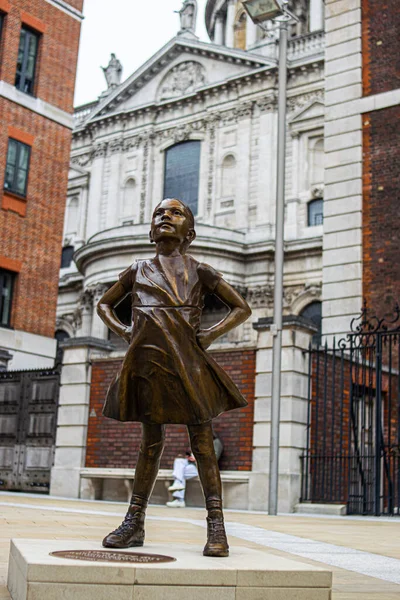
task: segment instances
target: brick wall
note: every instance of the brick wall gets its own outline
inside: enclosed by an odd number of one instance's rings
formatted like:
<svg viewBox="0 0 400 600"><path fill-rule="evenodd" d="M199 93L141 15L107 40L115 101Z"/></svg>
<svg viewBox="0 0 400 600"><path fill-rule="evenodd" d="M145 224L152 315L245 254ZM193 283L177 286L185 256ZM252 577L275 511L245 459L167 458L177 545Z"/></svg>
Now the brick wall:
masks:
<svg viewBox="0 0 400 600"><path fill-rule="evenodd" d="M140 443L140 423L121 423L102 417L102 410L107 390L110 383L120 365L120 361L94 361L92 372L92 377L86 467L121 468L134 468ZM213 353L213 356L232 378L249 403L248 407L222 415L214 421L214 428L224 444L224 451L220 461L220 469L225 470L251 470L252 458L252 442L254 403L255 363L255 350ZM186 426L167 426L167 438L161 468L171 468L175 457L183 454L188 446L188 440Z"/></svg>
<svg viewBox="0 0 400 600"><path fill-rule="evenodd" d="M54 332L65 205L70 152L71 130L0 96L0 267L12 269L8 265L16 264L18 273L14 292L11 324L15 329L54 338ZM0 79L13 86L15 82L16 65L21 25L22 21L42 32L37 65L37 81L35 96L65 111L72 112L80 29L80 22L44 0L11 0L0 5L3 9L8 11L3 28L0 53ZM10 136L32 146L26 199L3 191L8 142ZM76 8L81 8L82 1L73 3Z"/></svg>
<svg viewBox="0 0 400 600"><path fill-rule="evenodd" d="M63 228L63 223L67 183L71 134L69 130L13 103L0 98L0 204L4 201L3 188L8 139L7 123L17 124L20 130L35 133L32 147L26 204L26 216L23 217L12 210L0 209L0 257L17 260L22 263L14 296L12 322L13 328L54 338L54 330Z"/></svg>
<svg viewBox="0 0 400 600"><path fill-rule="evenodd" d="M398 53L400 22L400 0L362 0L363 54L363 91L364 95L376 94L395 89L400 87L400 64Z"/></svg>
<svg viewBox="0 0 400 600"><path fill-rule="evenodd" d="M76 9L80 11L82 11L84 2L84 0L66 0L69 5Z"/></svg>
<svg viewBox="0 0 400 600"><path fill-rule="evenodd" d="M338 502L347 502L349 498L349 472L355 469L357 473L352 473L352 479L357 482L358 476L355 446L356 438L359 449L359 457L364 469L372 467L375 444L376 376L375 364L376 352L373 336L353 339L353 351L351 360L348 350L341 351L337 347L335 356L331 351L314 351L312 358L312 388L310 422L310 456L308 467L311 499L315 501ZM384 339L382 359L384 368L381 375L383 440L388 457L393 468L397 463L393 459L397 454L399 429L400 401L399 393L398 358L394 358L399 343L393 335ZM393 481L398 481L398 475L393 475Z"/></svg>
<svg viewBox="0 0 400 600"><path fill-rule="evenodd" d="M370 307L375 314L382 316L393 311L396 303L400 301L400 271L399 248L400 214L399 208L400 186L400 105L363 115L364 170L363 175L363 280L364 294Z"/></svg>
<svg viewBox="0 0 400 600"><path fill-rule="evenodd" d="M80 31L80 22L44 0L10 0L10 10L7 15L2 37L2 48L0 66L0 79L14 86L21 25L23 17L22 12L38 20L38 27L44 27L39 46L39 56L34 95L51 104L72 114ZM69 2L78 9L81 2Z"/></svg>

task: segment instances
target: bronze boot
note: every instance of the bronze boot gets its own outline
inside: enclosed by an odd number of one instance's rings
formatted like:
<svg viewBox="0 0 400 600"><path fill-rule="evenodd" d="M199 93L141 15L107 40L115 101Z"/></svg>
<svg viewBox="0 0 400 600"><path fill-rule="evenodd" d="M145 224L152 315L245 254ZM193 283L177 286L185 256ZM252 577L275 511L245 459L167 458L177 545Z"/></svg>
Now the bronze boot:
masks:
<svg viewBox="0 0 400 600"><path fill-rule="evenodd" d="M225 531L223 514L222 509L222 501L218 500L215 500L211 502L207 502L208 515L207 518L207 541L203 553L204 556L213 557L229 557L229 547Z"/></svg>
<svg viewBox="0 0 400 600"><path fill-rule="evenodd" d="M105 537L102 543L103 547L108 548L113 548L118 549L143 546L145 537L144 523L145 521L145 511L147 506L147 502L140 498L132 498L132 500L127 513L121 525L115 530Z"/></svg>

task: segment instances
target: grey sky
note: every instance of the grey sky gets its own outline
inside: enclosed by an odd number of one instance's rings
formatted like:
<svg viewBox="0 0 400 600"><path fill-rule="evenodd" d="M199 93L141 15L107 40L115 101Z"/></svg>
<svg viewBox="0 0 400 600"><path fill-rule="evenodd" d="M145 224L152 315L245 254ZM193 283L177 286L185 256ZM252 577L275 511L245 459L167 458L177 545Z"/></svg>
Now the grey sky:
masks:
<svg viewBox="0 0 400 600"><path fill-rule="evenodd" d="M179 15L174 14L174 10L180 10L183 0L111 0L85 0L84 5L85 20L83 21L76 87L75 104L77 106L96 99L107 86L100 66L107 66L111 53L114 52L123 65L123 80L126 78L161 47L177 34L179 27ZM204 40L208 40L204 22L204 12L206 0L198 0L199 7L197 25L197 35Z"/></svg>

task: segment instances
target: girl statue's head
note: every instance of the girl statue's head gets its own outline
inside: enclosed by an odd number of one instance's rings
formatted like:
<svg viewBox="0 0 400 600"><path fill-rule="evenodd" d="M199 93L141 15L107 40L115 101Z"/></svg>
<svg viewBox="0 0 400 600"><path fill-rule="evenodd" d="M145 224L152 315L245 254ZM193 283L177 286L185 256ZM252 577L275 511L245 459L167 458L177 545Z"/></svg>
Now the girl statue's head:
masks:
<svg viewBox="0 0 400 600"><path fill-rule="evenodd" d="M190 208L181 201L177 199L165 199L157 205L154 211L151 224L150 241L157 243L165 241L179 240L181 251L185 252L196 237L194 216Z"/></svg>

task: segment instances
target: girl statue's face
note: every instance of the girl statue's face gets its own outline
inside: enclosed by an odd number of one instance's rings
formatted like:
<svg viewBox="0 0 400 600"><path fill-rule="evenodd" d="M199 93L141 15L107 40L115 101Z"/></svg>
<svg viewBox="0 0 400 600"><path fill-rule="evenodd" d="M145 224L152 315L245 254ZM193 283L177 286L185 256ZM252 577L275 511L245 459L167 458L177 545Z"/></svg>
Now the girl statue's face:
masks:
<svg viewBox="0 0 400 600"><path fill-rule="evenodd" d="M161 202L154 212L151 224L150 238L156 243L173 239L178 240L181 244L187 240L190 243L194 238L194 230L189 226L191 225L185 213L184 208L179 200L169 199Z"/></svg>

